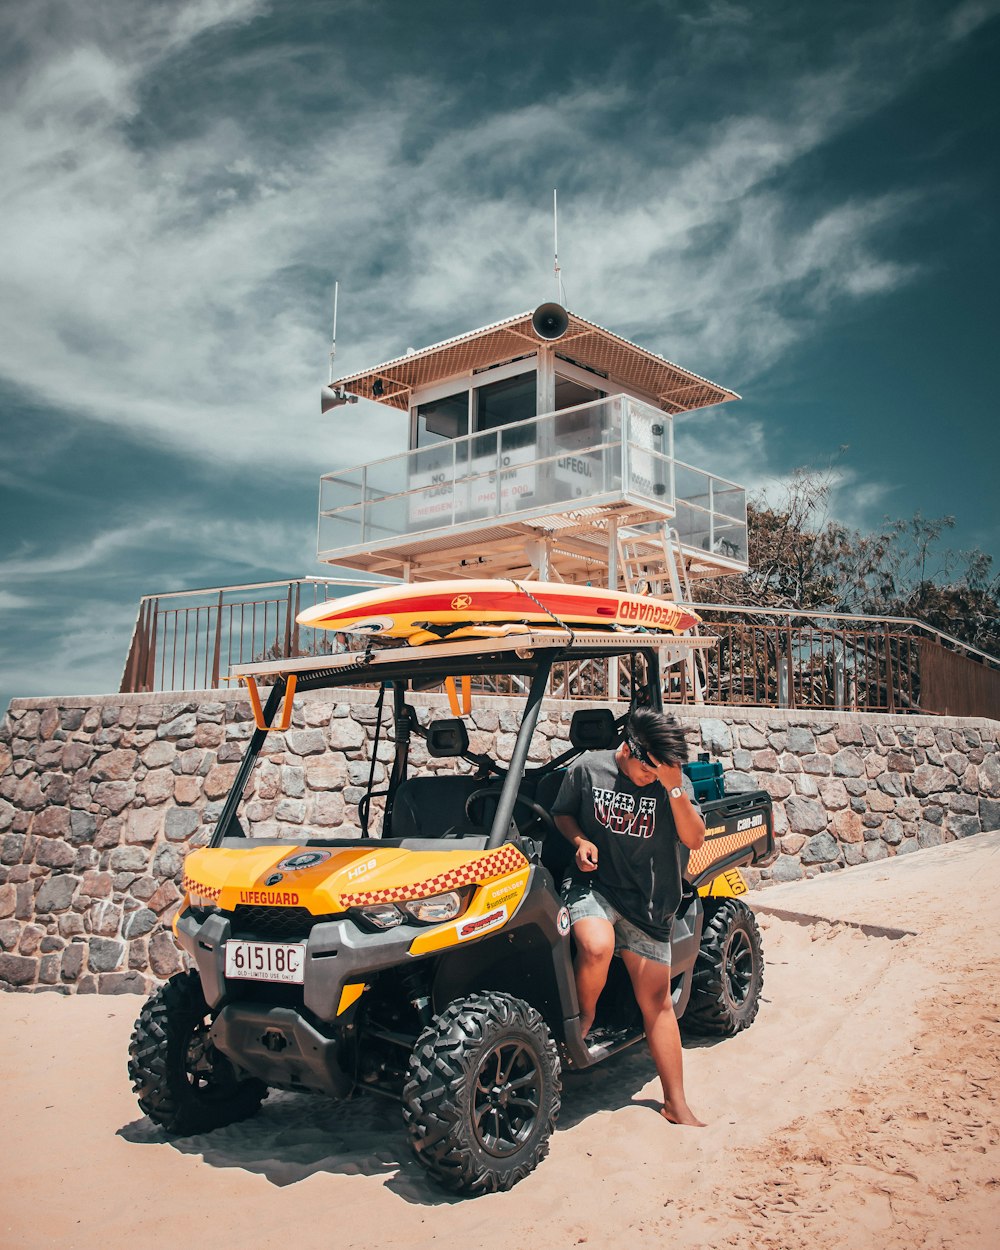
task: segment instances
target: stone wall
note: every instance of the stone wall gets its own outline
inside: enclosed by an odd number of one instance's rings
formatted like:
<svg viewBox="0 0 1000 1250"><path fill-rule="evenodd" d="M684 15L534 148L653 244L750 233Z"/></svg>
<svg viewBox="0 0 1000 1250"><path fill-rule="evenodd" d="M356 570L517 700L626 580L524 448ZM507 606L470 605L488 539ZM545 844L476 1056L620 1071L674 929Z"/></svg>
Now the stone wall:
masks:
<svg viewBox="0 0 1000 1250"><path fill-rule="evenodd" d="M0 987L64 992L143 992L182 965L170 931L185 853L208 839L253 726L249 706L238 691L14 701L0 729ZM780 856L771 868L750 874L755 886L896 855L1000 826L1000 760L997 722L943 718L683 708L694 750L707 750L727 768L729 789L765 788L773 795ZM307 828L342 837L358 836L357 805L369 776L375 718L374 693L359 690L345 704L320 691L298 696L291 728L272 735L245 798L241 816L252 835L289 834ZM520 713L517 700L479 698L470 721L473 748L509 760ZM530 753L536 765L566 747L572 706L548 704ZM449 714L439 698L414 695L421 718ZM429 760L420 741L414 741L413 761L422 770L451 767L451 761ZM382 783L391 749L383 743L375 761L375 780Z"/></svg>

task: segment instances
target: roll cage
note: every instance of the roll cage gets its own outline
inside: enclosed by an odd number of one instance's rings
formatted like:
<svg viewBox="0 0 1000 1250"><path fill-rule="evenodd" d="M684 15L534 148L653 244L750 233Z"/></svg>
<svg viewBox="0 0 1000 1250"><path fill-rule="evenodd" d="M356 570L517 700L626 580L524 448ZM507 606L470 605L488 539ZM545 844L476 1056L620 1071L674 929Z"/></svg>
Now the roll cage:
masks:
<svg viewBox="0 0 1000 1250"><path fill-rule="evenodd" d="M532 736L555 662L615 658L624 662L630 707L647 706L662 711L661 649L668 644L671 651L709 646L709 640L687 637L665 639L661 635L539 630L506 637L419 646L379 645L371 639L364 651L303 659L233 665L230 676L248 687L255 713L255 727L210 841L209 846L219 847L225 838L246 836L237 815L240 800L283 701L301 691L377 687L376 739L367 786L358 807L363 841L384 841L368 834L373 799L385 798L383 829L391 828L393 807L400 787L409 777L410 744L414 735L428 743L431 754L456 756L470 765L484 784L494 775L500 788L485 844L491 850L518 835L512 816L521 795ZM504 768L489 756L472 751L458 734L458 749L433 749L434 724L422 726L407 693L440 687L455 695L457 678L463 678L463 695L470 690L472 680L513 674L527 681L528 687L510 763ZM375 763L385 715L385 695L391 691L392 737L396 750L384 790L374 789ZM544 776L556 772L588 748L576 745L532 772L532 791ZM266 699L261 701L257 694L257 681L271 685ZM286 706L280 724L285 728L291 709Z"/></svg>

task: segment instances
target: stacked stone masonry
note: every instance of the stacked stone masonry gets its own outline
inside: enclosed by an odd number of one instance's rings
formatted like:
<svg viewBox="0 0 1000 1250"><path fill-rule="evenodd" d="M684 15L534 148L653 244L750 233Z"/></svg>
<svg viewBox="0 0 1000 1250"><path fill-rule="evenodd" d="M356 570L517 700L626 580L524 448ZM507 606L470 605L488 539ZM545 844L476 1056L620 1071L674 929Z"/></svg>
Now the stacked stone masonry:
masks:
<svg viewBox="0 0 1000 1250"><path fill-rule="evenodd" d="M89 993L144 992L183 966L170 930L186 852L207 842L253 727L249 705L238 691L14 701L0 729L0 988ZM1000 724L987 720L682 708L694 752L704 750L723 763L729 790L764 788L773 796L779 856L770 868L748 874L756 887L886 858L1000 827ZM373 693L358 691L345 703L318 691L298 697L290 729L272 735L245 795L241 817L252 836L295 836L310 829L341 837L360 836L356 810L371 771L376 716ZM472 748L509 761L519 719L518 704L510 699L479 699L470 717ZM529 759L535 766L568 747L567 732L574 705L545 706ZM417 740L410 756L417 771L451 768L453 761L430 759ZM415 695L421 719L450 714L439 698ZM374 763L375 782L384 782L392 748L383 741Z"/></svg>

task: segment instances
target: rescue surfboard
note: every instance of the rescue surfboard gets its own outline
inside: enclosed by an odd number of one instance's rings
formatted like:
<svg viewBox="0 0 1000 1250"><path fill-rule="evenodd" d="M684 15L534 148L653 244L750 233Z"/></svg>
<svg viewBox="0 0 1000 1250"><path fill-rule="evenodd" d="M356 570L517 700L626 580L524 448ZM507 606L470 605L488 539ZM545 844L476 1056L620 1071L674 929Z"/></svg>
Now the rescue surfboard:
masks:
<svg viewBox="0 0 1000 1250"><path fill-rule="evenodd" d="M566 626L679 634L697 625L701 619L692 611L661 598L593 587L530 581L458 579L381 587L350 596L330 600L301 611L296 618L300 625L340 632L404 639L414 644L456 636L489 636L529 628Z"/></svg>

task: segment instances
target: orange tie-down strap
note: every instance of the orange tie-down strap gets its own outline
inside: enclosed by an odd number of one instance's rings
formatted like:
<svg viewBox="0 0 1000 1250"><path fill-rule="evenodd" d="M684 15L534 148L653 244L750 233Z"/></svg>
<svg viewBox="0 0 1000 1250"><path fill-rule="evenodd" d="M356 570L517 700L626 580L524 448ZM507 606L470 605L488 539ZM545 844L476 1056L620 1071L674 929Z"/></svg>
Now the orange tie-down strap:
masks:
<svg viewBox="0 0 1000 1250"><path fill-rule="evenodd" d="M707 837L702 847L690 853L686 875L690 878L696 877L716 862L733 852L744 849L754 843L766 829L766 825L760 824L744 831Z"/></svg>
<svg viewBox="0 0 1000 1250"><path fill-rule="evenodd" d="M378 903L403 901L431 896L474 883L505 875L522 869L527 861L520 851L509 843L481 858L417 883L352 894L340 894L341 903L348 907L372 905Z"/></svg>

